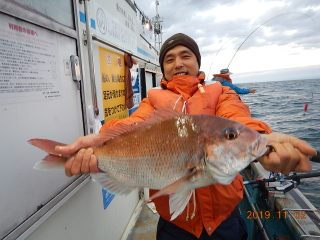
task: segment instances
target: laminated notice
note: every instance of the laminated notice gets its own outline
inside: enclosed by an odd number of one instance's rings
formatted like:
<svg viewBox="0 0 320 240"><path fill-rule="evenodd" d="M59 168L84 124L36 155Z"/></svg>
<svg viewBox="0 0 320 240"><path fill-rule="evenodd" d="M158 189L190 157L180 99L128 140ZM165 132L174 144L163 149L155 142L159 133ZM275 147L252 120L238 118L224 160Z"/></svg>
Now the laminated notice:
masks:
<svg viewBox="0 0 320 240"><path fill-rule="evenodd" d="M150 202L146 204L150 209L153 213L157 213L157 212L154 202Z"/></svg>

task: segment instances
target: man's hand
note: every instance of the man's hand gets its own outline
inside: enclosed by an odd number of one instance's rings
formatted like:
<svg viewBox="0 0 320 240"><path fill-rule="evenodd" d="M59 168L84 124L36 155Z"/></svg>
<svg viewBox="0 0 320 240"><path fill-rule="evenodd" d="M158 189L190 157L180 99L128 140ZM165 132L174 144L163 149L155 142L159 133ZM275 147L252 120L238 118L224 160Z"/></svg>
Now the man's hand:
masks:
<svg viewBox="0 0 320 240"><path fill-rule="evenodd" d="M69 145L63 146L56 146L55 149L58 153L65 155L72 155L68 160L65 165L65 174L69 177L83 173L95 173L102 172L97 165L97 158L93 153L93 149L91 148L93 140L97 137L97 134L93 134L84 136L77 139L76 141Z"/></svg>
<svg viewBox="0 0 320 240"><path fill-rule="evenodd" d="M269 144L273 146L276 152L272 152L267 156L263 156L257 159L266 170L287 175L291 172L308 172L312 170L312 166L308 156L312 156L316 155L316 150L309 146L308 143L295 137L288 135L280 133L273 133L269 134L260 134L267 139Z"/></svg>
<svg viewBox="0 0 320 240"><path fill-rule="evenodd" d="M254 93L258 90L255 89L252 89L251 88L250 93Z"/></svg>

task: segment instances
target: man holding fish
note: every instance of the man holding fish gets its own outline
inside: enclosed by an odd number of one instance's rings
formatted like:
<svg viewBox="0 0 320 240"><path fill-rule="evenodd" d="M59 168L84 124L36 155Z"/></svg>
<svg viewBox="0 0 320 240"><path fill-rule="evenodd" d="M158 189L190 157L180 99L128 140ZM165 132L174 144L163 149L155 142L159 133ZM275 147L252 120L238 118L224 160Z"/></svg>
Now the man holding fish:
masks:
<svg viewBox="0 0 320 240"><path fill-rule="evenodd" d="M176 181L167 184L159 185L161 190L150 190L150 195L153 200L160 215L157 232L157 239L247 239L246 227L237 207L243 196L243 180L239 172L256 158L266 170L288 174L292 171L299 172L309 172L312 168L308 156L314 156L317 152L305 142L294 137L279 133L273 133L265 123L251 118L249 107L243 103L237 94L228 87L222 87L219 82L208 86L204 85L204 74L200 72L201 57L198 46L194 40L185 34L178 33L166 40L161 48L159 60L163 76L161 83L161 89L151 89L148 93L148 98L143 99L138 108L131 116L126 119L108 121L101 129L101 134L111 131L108 136L98 135L101 141L113 139L118 135L112 132L119 131L123 134L136 128L128 127L118 127L147 120L149 124L157 125L158 120L160 125L152 130L146 128L145 136L153 135L158 127L163 132L167 131L162 124L165 120L169 128L168 133L176 132L176 136L163 139L157 143L159 149L152 150L158 154L166 154L169 156L161 158L163 162L173 154L178 158L185 155L196 159L185 164L185 173L176 177ZM69 176L85 173L94 173L101 174L101 169L108 173L99 161L100 152L92 147L97 138L97 133L79 138L72 144L65 146L55 146L55 152L64 155L76 154L69 157L65 165L65 174ZM271 144L275 150L267 156L262 156L266 151L266 144ZM185 141L180 145L188 147L175 149L170 146L180 141ZM155 145L152 141L144 147L147 150ZM152 115L157 108L162 106L154 118ZM207 118L211 117L219 119L210 123ZM161 138L161 133L156 133L153 139ZM154 176L161 180L161 176L155 171ZM198 133L192 141L192 133ZM192 115L203 115L199 119ZM165 116L167 111L169 117ZM133 135L129 138L137 137Z"/></svg>

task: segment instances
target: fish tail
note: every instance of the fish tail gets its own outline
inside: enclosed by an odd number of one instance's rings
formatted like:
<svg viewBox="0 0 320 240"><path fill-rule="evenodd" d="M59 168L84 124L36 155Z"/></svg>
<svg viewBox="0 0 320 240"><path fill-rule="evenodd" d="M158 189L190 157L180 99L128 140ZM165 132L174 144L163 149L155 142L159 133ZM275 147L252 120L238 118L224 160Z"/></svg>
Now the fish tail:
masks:
<svg viewBox="0 0 320 240"><path fill-rule="evenodd" d="M35 146L43 150L49 154L41 161L36 163L33 168L37 170L46 170L58 168L64 168L64 166L69 157L70 156L66 156L62 155L55 151L55 146L60 145L58 146L62 146L67 145L61 143L49 140L43 139L32 139L28 141L31 145Z"/></svg>

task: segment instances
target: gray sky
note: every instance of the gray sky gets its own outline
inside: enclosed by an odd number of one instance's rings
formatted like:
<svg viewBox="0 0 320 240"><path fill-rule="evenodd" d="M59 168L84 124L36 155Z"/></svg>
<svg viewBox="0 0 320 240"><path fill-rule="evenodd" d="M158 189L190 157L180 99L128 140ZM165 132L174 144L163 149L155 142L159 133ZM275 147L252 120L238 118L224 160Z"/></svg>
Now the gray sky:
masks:
<svg viewBox="0 0 320 240"><path fill-rule="evenodd" d="M232 78L234 83L265 81L320 78L320 0L210 0L159 0L158 12L160 16L164 18L163 27L163 42L172 35L179 32L184 33L195 39L199 46L202 56L201 69L211 78L213 74L228 66L234 54L249 34L261 25L244 43L232 61L229 68L233 73ZM156 15L155 0L135 0L138 6L150 19ZM154 38L149 42L154 43Z"/></svg>

